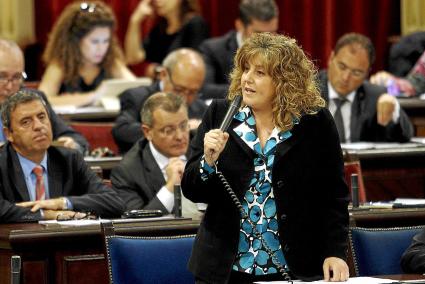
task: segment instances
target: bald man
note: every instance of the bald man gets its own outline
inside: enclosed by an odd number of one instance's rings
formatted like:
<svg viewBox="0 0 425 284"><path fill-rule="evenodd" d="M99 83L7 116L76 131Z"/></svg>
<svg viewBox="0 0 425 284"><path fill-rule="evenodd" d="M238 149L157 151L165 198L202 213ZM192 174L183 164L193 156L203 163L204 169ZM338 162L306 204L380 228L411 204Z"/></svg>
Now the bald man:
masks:
<svg viewBox="0 0 425 284"><path fill-rule="evenodd" d="M116 120L112 133L121 153L127 152L134 144L138 140L144 136L141 130L141 119L140 112L144 103L149 96L159 91L167 93L172 93L183 97L188 107L190 129L196 129L207 107L205 103L198 98L198 93L203 84L205 76L205 65L203 59L199 53L191 49L183 48L171 52L164 60L158 74L159 80L150 86L144 86L126 90L120 97L121 110L119 115Z"/></svg>
<svg viewBox="0 0 425 284"><path fill-rule="evenodd" d="M4 39L0 39L0 106L8 97L17 92L24 87L24 59L23 52L15 42ZM35 92L47 103L46 107L51 121L53 134L53 139L58 141L66 147L76 149L83 153L88 149L88 142L83 136L70 127L59 117L55 113L48 102L45 95L42 92L33 90ZM5 136L2 130L2 125L0 125L0 144L3 144L6 140Z"/></svg>

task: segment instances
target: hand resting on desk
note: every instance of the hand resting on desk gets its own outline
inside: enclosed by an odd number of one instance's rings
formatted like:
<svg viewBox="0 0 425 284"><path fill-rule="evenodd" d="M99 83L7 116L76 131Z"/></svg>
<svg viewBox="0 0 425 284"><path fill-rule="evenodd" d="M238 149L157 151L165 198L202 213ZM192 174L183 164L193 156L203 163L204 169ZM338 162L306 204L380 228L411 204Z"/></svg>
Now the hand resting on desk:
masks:
<svg viewBox="0 0 425 284"><path fill-rule="evenodd" d="M16 203L17 206L25 207L27 208L31 207L31 212L35 212L43 208L43 219L48 220L56 219L60 216L64 217L75 218L77 214L85 214L69 210L66 210L66 202L65 198L61 197L59 198L50 199L44 200L32 201Z"/></svg>
<svg viewBox="0 0 425 284"><path fill-rule="evenodd" d="M340 282L347 281L349 278L349 270L348 266L345 261L339 258L335 257L330 257L326 258L323 264L324 279L325 281L336 282Z"/></svg>

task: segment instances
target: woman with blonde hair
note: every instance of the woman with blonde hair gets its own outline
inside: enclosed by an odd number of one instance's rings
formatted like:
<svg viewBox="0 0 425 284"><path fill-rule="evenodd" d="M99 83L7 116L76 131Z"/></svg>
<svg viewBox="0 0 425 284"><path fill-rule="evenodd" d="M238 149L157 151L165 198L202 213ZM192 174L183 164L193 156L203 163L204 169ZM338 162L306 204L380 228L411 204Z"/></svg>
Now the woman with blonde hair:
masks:
<svg viewBox="0 0 425 284"><path fill-rule="evenodd" d="M48 65L38 88L46 94L53 105L64 104L82 105L89 104L93 99L95 91L103 79L110 78L119 78L134 79L134 76L125 65L122 53L115 35L116 19L110 7L99 1L92 2L78 2L70 4L64 10L55 24L49 37L48 43L43 55L43 60Z"/></svg>
<svg viewBox="0 0 425 284"><path fill-rule="evenodd" d="M150 64L147 69L146 74L151 77L154 73L154 68L163 61L167 54L174 50L184 47L197 49L201 42L209 36L208 27L204 19L199 15L199 6L197 0L141 0L139 4L131 16L129 22L125 38L125 51L126 59L128 64L136 64L147 60ZM142 43L141 23L155 15L159 17L158 21L147 36Z"/></svg>
<svg viewBox="0 0 425 284"><path fill-rule="evenodd" d="M197 283L249 283L260 281L287 280L297 278L306 280L321 279L328 281L346 281L350 275L346 262L349 194L344 179L342 154L335 124L320 95L316 83L316 69L293 38L267 33L256 33L246 40L236 54L227 100L217 100L212 102L191 144L192 155L187 164L182 181L183 194L190 200L209 204L199 229L188 268L194 273ZM232 117L229 128L223 131L219 129L229 104L238 97L242 99L241 106Z"/></svg>

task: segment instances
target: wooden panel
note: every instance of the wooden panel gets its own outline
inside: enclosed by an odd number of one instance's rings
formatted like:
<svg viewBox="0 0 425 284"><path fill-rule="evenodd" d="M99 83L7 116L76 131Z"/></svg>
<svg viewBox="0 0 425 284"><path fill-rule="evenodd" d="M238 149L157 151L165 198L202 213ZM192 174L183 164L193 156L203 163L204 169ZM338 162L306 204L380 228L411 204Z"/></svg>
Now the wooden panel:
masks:
<svg viewBox="0 0 425 284"><path fill-rule="evenodd" d="M48 265L47 261L42 261L44 260L35 261L27 260L22 262L21 279L22 283L27 284L45 284L49 283L48 274Z"/></svg>
<svg viewBox="0 0 425 284"><path fill-rule="evenodd" d="M95 284L109 283L108 271L105 258L103 254L96 254L94 255L90 255L68 256L64 258L62 263L63 270L62 275L62 279L61 283L68 284ZM84 271L84 275L80 275L82 271Z"/></svg>

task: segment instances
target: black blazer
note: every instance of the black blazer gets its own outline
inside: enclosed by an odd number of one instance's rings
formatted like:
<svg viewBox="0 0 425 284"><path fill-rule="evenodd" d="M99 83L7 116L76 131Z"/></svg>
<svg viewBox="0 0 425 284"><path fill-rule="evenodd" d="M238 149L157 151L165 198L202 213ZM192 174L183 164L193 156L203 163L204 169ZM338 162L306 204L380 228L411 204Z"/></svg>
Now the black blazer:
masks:
<svg viewBox="0 0 425 284"><path fill-rule="evenodd" d="M159 209L164 212L168 212L156 195L161 188L166 182L158 165L154 158L149 146L149 141L146 139L140 139L130 150L116 167L112 169L111 176L112 187L119 195L126 205L126 210L137 209Z"/></svg>
<svg viewBox="0 0 425 284"><path fill-rule="evenodd" d="M425 273L425 230L422 230L419 234L415 235L411 244L406 250L402 256L401 261L401 267L405 273Z"/></svg>
<svg viewBox="0 0 425 284"><path fill-rule="evenodd" d="M276 202L280 238L280 242L288 265L293 274L303 279L310 278L323 277L322 265L325 258L333 256L345 259L347 247L348 215L347 207L349 199L348 189L344 179L343 160L337 131L331 115L328 110L322 109L315 115L305 115L291 131L293 136L277 145L272 174L272 184ZM227 110L227 103L220 99L211 104L191 144L192 155L186 166L182 181L183 194L194 202L207 202L208 206L197 235L188 268L199 278L216 283L226 283L231 271L233 262L237 253L240 224L240 215L238 211L217 176L213 174L205 183L200 177L200 161L203 154L203 140L205 133L211 129L218 128ZM233 120L228 130L230 137L218 160L217 167L227 179L239 199L243 198L254 172L253 160L255 154L237 135L232 129L241 122Z"/></svg>
<svg viewBox="0 0 425 284"><path fill-rule="evenodd" d="M364 83L358 88L352 105L351 114L351 123L350 127L351 133L351 141L354 142L362 141L377 142L408 142L414 133L413 127L409 119L404 110L400 108L400 115L398 124L391 122L386 126L382 126L377 123L377 103L379 96L386 92L386 88L372 84L364 80ZM326 70L322 70L319 74L319 82L322 96L327 102L329 101L328 86L328 79Z"/></svg>
<svg viewBox="0 0 425 284"><path fill-rule="evenodd" d="M80 153L74 150L61 147L52 147L48 148L48 158L47 162L50 199L63 196L68 197L73 205L75 211L95 211L97 215L104 217L118 217L124 211L124 205L122 201L114 191L104 185L99 177L89 169ZM15 203L26 201L30 200L23 173L16 153L10 143L6 143L0 150L0 223L11 222L36 221L41 219L39 212L31 214L30 209L16 206Z"/></svg>
<svg viewBox="0 0 425 284"><path fill-rule="evenodd" d="M236 31L231 31L220 37L211 38L204 41L199 48L203 56L206 66L206 75L202 92L202 99L223 98L226 96L229 85L229 75L233 68L233 60L238 48L236 37Z"/></svg>
<svg viewBox="0 0 425 284"><path fill-rule="evenodd" d="M53 140L63 136L67 136L73 138L75 142L77 142L81 148L81 152L84 153L89 150L89 144L86 138L65 123L62 118L57 115L52 108L47 98L44 93L38 90L30 89L30 91L37 93L46 103L47 112L48 112L52 127Z"/></svg>
<svg viewBox="0 0 425 284"><path fill-rule="evenodd" d="M159 82L157 82L149 86L145 86L129 89L123 92L120 96L120 102L121 108L120 113L115 122L112 132L115 141L119 148L121 153L127 152L139 139L144 137L141 127L141 119L140 112L144 103L149 96L160 91ZM188 112L189 118L202 118L203 115L207 107L205 103L200 99L196 99L188 108Z"/></svg>

